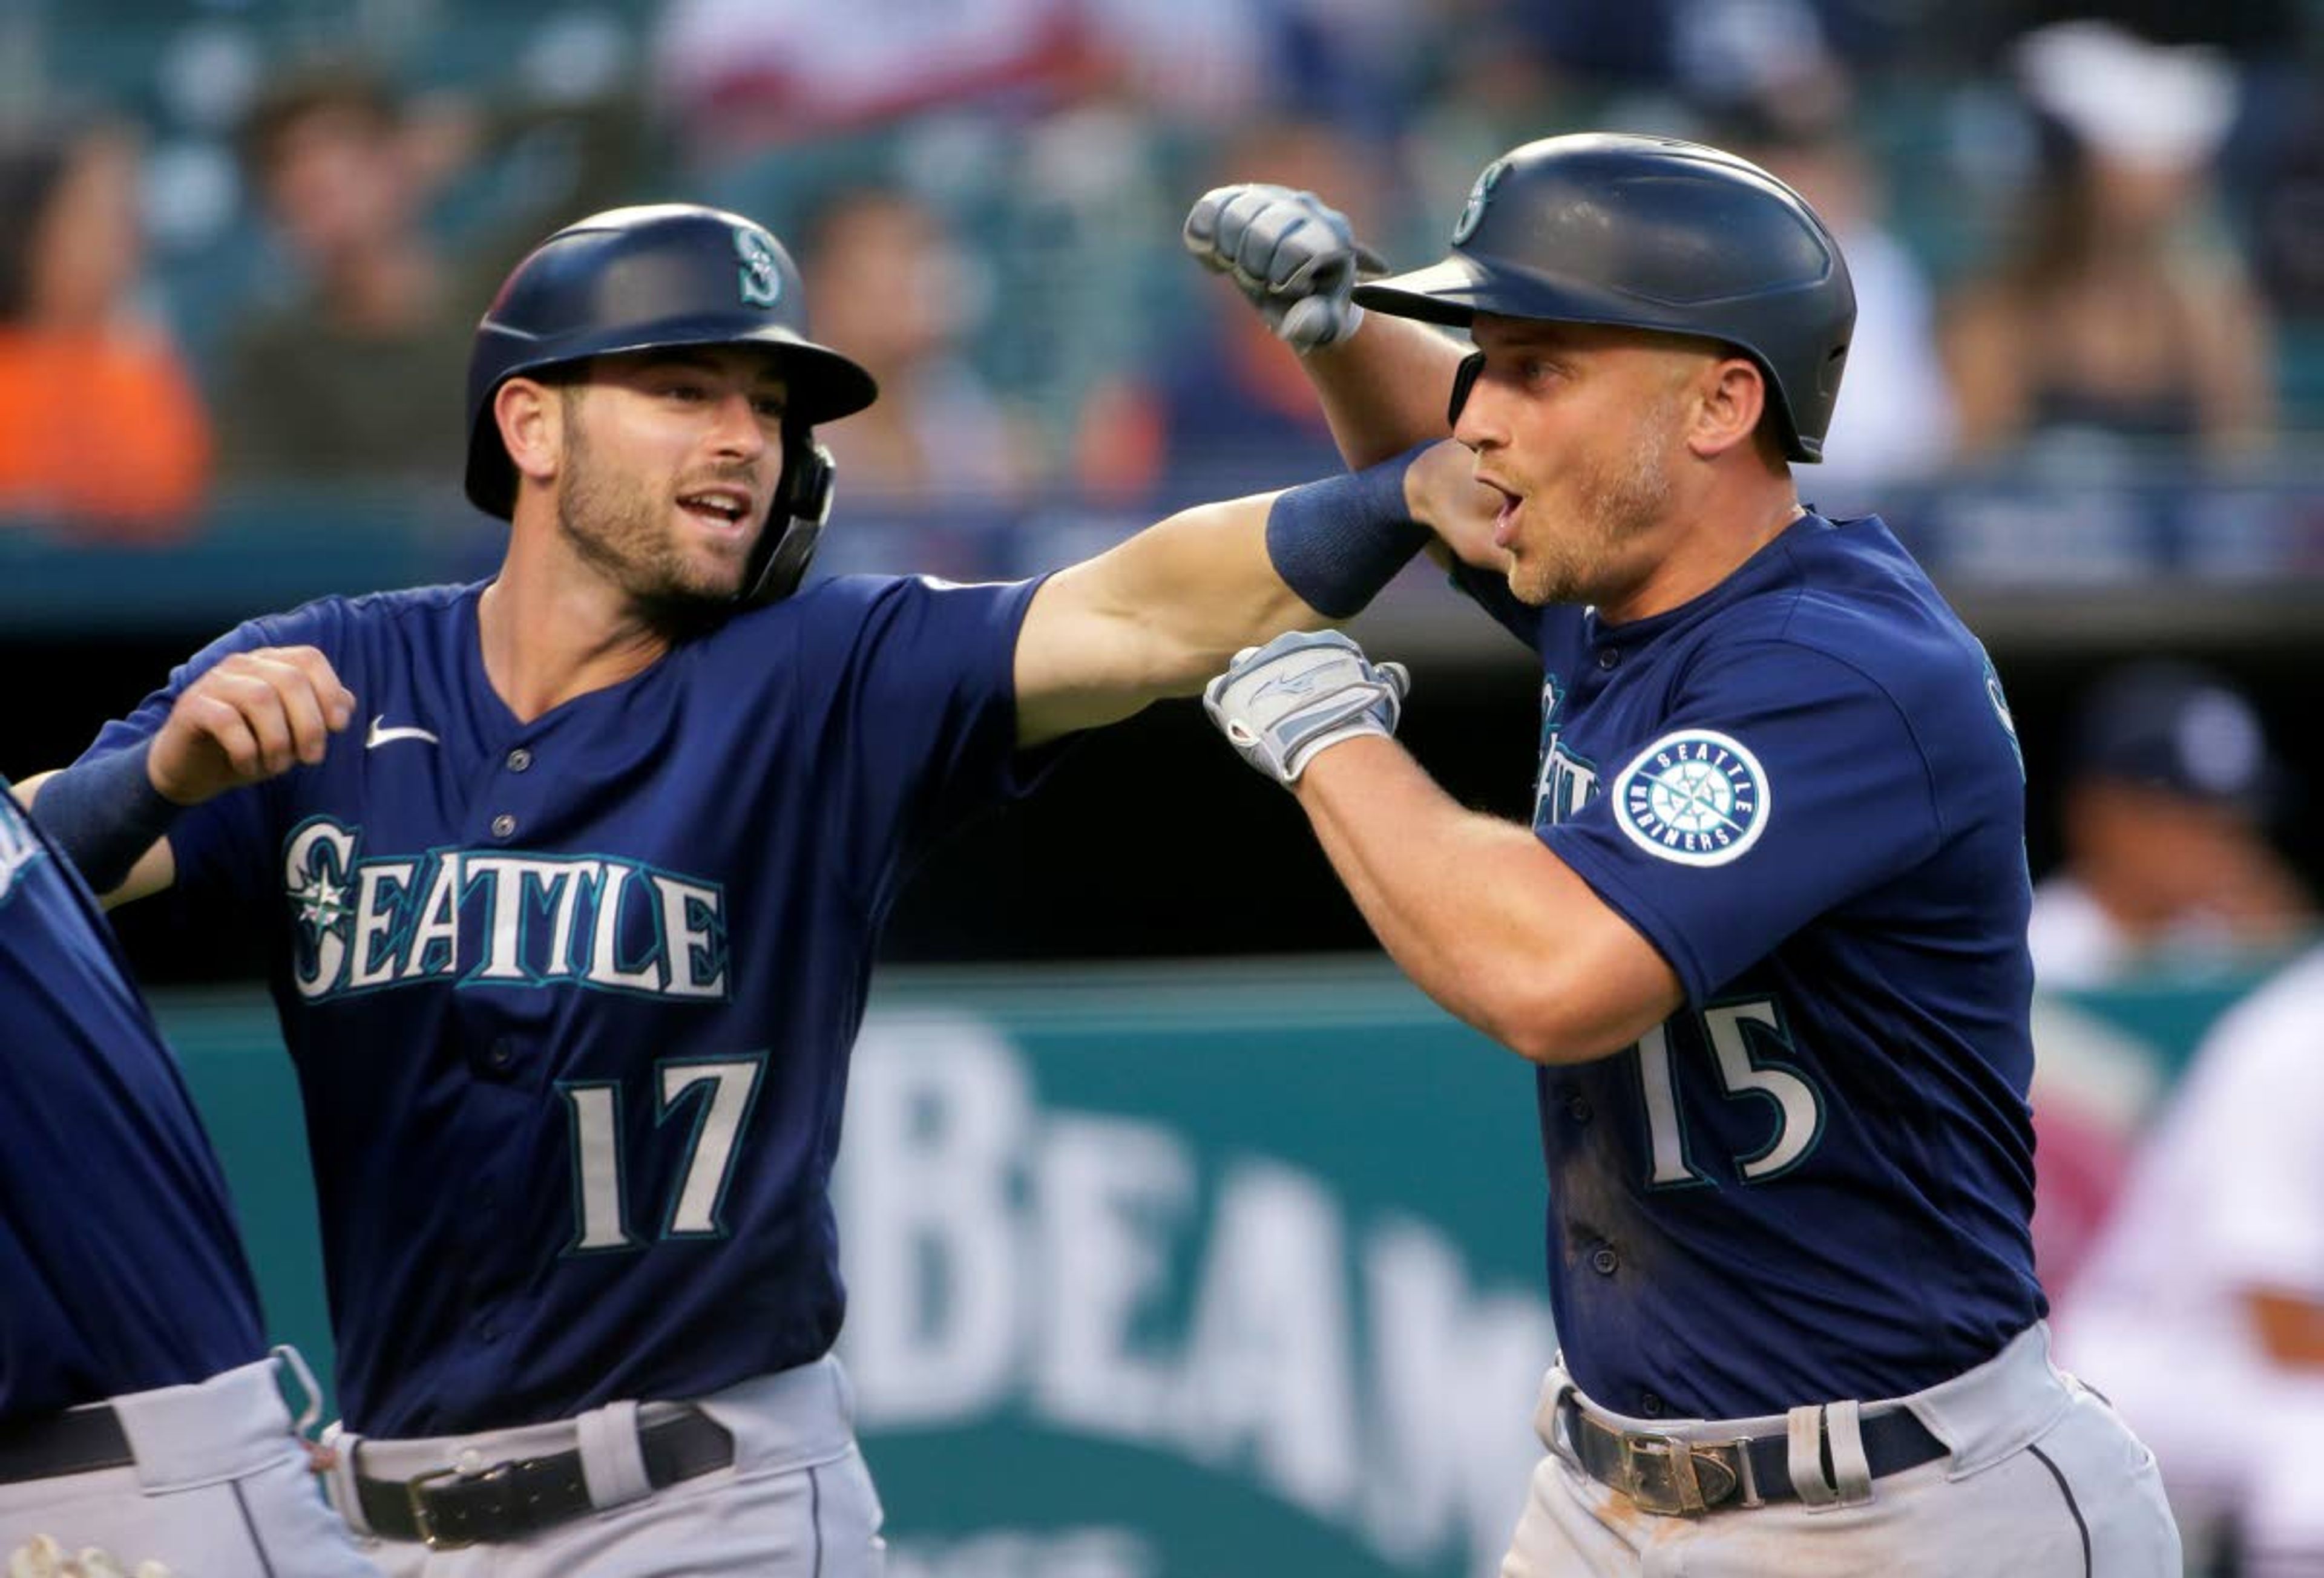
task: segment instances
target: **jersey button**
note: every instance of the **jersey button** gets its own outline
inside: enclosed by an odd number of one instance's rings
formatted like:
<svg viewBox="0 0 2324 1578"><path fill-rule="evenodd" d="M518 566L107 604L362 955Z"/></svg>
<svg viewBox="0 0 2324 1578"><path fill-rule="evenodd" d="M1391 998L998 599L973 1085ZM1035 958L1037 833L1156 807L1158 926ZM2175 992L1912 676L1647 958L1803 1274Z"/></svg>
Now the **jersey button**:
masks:
<svg viewBox="0 0 2324 1578"><path fill-rule="evenodd" d="M506 757L506 766L511 772L521 774L528 770L532 764L533 757L529 749L520 747L510 751Z"/></svg>
<svg viewBox="0 0 2324 1578"><path fill-rule="evenodd" d="M1661 1417L1666 1410L1666 1404L1657 1394L1647 1392L1642 1394L1639 1405L1641 1416L1648 1417Z"/></svg>
<svg viewBox="0 0 2324 1578"><path fill-rule="evenodd" d="M504 812L495 816L491 822L491 831L495 838L505 839L511 837L516 830L517 821L512 814Z"/></svg>
<svg viewBox="0 0 2324 1578"><path fill-rule="evenodd" d="M1616 1251L1610 1246L1601 1244L1591 1252L1589 1259L1590 1267L1600 1276L1612 1276L1619 1267L1619 1258Z"/></svg>
<svg viewBox="0 0 2324 1578"><path fill-rule="evenodd" d="M1598 666L1604 671L1610 671L1618 666L1621 660L1619 649L1612 647L1600 648L1597 658Z"/></svg>
<svg viewBox="0 0 2324 1578"><path fill-rule="evenodd" d="M1577 1124L1587 1124L1592 1116L1592 1110L1588 1099L1578 1092L1568 1096L1565 1106L1569 1117Z"/></svg>

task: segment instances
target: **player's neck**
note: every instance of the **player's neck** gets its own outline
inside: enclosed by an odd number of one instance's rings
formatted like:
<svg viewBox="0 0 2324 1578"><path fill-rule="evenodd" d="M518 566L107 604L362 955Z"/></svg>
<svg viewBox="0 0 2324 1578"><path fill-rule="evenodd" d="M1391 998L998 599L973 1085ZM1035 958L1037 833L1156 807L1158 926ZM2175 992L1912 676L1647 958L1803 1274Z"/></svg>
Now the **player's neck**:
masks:
<svg viewBox="0 0 2324 1578"><path fill-rule="evenodd" d="M520 720L530 721L576 697L622 683L650 667L671 648L669 635L623 604L603 584L526 574L512 554L500 578L485 589L479 602L479 634L485 673L499 698Z"/></svg>
<svg viewBox="0 0 2324 1578"><path fill-rule="evenodd" d="M1639 579L1622 596L1598 600L1599 616L1608 623L1626 623L1677 609L1719 586L1803 514L1785 476L1779 486L1753 487L1729 496L1710 495L1675 518L1666 530L1655 534L1659 540L1645 544L1650 550Z"/></svg>

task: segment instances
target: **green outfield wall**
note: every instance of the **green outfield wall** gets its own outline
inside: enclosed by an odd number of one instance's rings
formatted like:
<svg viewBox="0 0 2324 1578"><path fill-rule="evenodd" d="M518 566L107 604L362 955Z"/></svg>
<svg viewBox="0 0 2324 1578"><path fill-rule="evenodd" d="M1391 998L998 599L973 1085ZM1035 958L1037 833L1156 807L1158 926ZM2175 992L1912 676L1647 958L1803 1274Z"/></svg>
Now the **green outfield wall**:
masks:
<svg viewBox="0 0 2324 1578"><path fill-rule="evenodd" d="M1383 964L1368 960L890 974L878 992L853 1065L837 1194L852 1306L843 1348L860 1393L863 1440L888 1507L892 1578L1247 1578L1294 1573L1351 1578L1467 1578L1493 1573L1536 1454L1529 1414L1554 1341L1539 1277L1545 1207L1528 1068L1439 1012ZM329 1348L296 1097L266 1002L248 993L164 996L158 1005L227 1166L278 1338L296 1342L324 1369ZM2060 1048L2042 1099L2089 1115L2085 1128L2126 1140L2209 1022L2246 982L2218 979L2044 1006L2045 1042Z"/></svg>

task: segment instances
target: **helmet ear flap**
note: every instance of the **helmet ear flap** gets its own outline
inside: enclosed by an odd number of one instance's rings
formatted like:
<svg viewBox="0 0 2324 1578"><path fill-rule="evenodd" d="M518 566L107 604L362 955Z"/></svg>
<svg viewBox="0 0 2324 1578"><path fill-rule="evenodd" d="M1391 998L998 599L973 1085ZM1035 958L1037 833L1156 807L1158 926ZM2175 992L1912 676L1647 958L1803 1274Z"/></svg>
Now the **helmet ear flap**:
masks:
<svg viewBox="0 0 2324 1578"><path fill-rule="evenodd" d="M1457 427L1467 400L1484 369L1485 356L1483 351L1471 351L1459 364L1452 389L1447 413L1447 428Z"/></svg>
<svg viewBox="0 0 2324 1578"><path fill-rule="evenodd" d="M783 431L784 458L772 509L758 550L755 573L747 577L738 601L754 604L777 601L793 593L803 581L830 511L835 479L835 464L828 448L814 439L811 428L787 426Z"/></svg>

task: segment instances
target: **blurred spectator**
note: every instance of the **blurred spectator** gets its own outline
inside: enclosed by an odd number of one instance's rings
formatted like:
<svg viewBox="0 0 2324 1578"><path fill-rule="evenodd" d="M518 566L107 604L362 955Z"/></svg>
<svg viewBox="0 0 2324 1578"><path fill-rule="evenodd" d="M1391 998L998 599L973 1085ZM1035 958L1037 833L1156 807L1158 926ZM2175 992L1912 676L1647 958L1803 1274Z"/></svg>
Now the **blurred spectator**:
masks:
<svg viewBox="0 0 2324 1578"><path fill-rule="evenodd" d="M2024 196L2013 249L1960 292L1946 316L1946 353L1968 452L1984 454L2070 436L2187 443L2214 455L2247 448L2270 437L2274 423L2272 331L2240 258L2214 228L2210 162L2230 126L2237 97L2232 66L2208 47L2149 45L2108 23L2072 21L2029 33L2015 50L2020 79L2041 120L2042 169Z"/></svg>
<svg viewBox="0 0 2324 1578"><path fill-rule="evenodd" d="M845 28L832 28L830 7L809 0L677 0L663 12L655 44L659 95L696 161L715 166L740 155L954 111L1001 120L1036 121L1101 95L1132 102L1144 116L1199 130L1253 115L1263 103L1328 110L1352 119L1388 114L1425 19L1397 0L856 0Z"/></svg>
<svg viewBox="0 0 2324 1578"><path fill-rule="evenodd" d="M1311 386L1295 354L1248 306L1229 280L1202 279L1200 320L1160 346L1149 376L1119 379L1089 399L1075 442L1075 469L1080 483L1098 497L1125 501L1148 500L1166 485L1176 498L1222 496L1280 487L1340 470L1342 463ZM1383 234L1385 161L1329 123L1300 120L1247 124L1222 148L1206 185L1259 180L1311 191L1347 215L1360 238Z"/></svg>
<svg viewBox="0 0 2324 1578"><path fill-rule="evenodd" d="M2220 678L2195 666L2157 662L2133 665L2106 677L2086 700L2073 729L2062 800L2064 861L2035 889L2029 936L2038 981L2046 988L2093 986L2160 967L2214 965L2289 941L2312 918L2309 895L2265 837L2266 817L2282 791L2256 715L2247 701Z"/></svg>
<svg viewBox="0 0 2324 1578"><path fill-rule="evenodd" d="M817 0L677 0L663 12L655 44L659 96L696 160L711 163L767 147L856 131L930 110L970 106L1038 113L1076 96L1100 68L1078 3L1066 0L853 0L844 26L835 26L832 8Z"/></svg>
<svg viewBox="0 0 2324 1578"><path fill-rule="evenodd" d="M1883 223L1884 175L1850 113L1852 91L1835 63L1817 74L1717 117L1706 139L1758 164L1798 190L1832 229L1846 258L1858 303L1840 402L1826 443L1827 461L1801 475L1801 486L1826 515L1871 512L1890 482L1930 476L1952 452L1956 427L1950 391L1941 373L1931 286L1916 257Z"/></svg>
<svg viewBox="0 0 2324 1578"><path fill-rule="evenodd" d="M1034 444L1025 424L1001 403L961 354L961 343L983 294L975 270L939 217L921 203L896 188L856 187L826 202L798 234L801 269L818 337L844 350L874 375L881 392L878 403L846 422L819 429L817 436L832 449L850 500L936 500L950 496L987 502L1015 501L1027 491L1038 470Z"/></svg>
<svg viewBox="0 0 2324 1578"><path fill-rule="evenodd" d="M523 243L547 226L619 199L636 149L620 129L629 114L619 103L497 107L488 121L447 100L414 113L385 81L361 66L323 65L291 74L262 94L243 127L244 159L300 281L299 293L230 330L220 413L226 470L238 480L354 481L420 478L451 486L466 435L460 400L473 328ZM552 116L581 128L578 156L552 181L543 182L475 244L448 256L427 226L429 206L439 189L482 160Z"/></svg>
<svg viewBox="0 0 2324 1578"><path fill-rule="evenodd" d="M2052 1314L2059 1362L2093 1378L2156 1454L2197 1573L2223 1546L2238 1553L2240 1578L2311 1578L2324 1571L2324 1501L2303 1446L2324 1434L2324 949L2306 956L2225 1015L2209 1032L2135 1164L2130 1180L2070 1294Z"/></svg>
<svg viewBox="0 0 2324 1578"><path fill-rule="evenodd" d="M102 120L32 133L0 146L0 210L9 220L0 237L0 516L54 525L78 537L155 541L180 537L189 529L208 482L212 442L207 417L174 343L134 302L145 255L138 213L139 143L129 127Z"/></svg>

